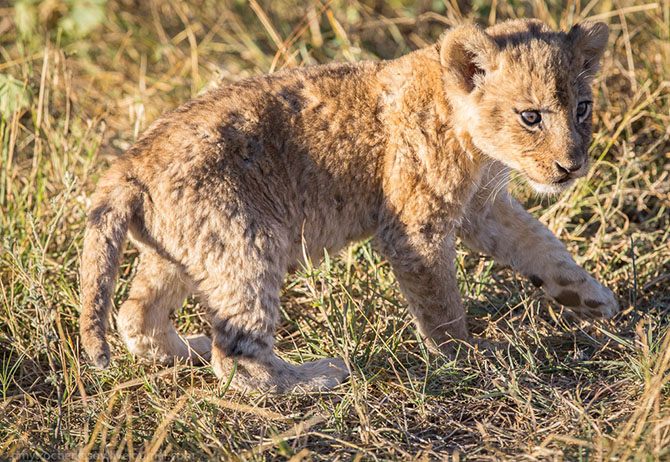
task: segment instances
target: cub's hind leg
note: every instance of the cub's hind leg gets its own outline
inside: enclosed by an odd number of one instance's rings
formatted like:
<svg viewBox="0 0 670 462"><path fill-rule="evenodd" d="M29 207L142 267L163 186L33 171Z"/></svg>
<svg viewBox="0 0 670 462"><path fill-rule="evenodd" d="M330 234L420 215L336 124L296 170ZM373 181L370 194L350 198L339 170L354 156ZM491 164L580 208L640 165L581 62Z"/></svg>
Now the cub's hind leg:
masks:
<svg viewBox="0 0 670 462"><path fill-rule="evenodd" d="M257 234L252 242L241 241L235 248L235 254L230 256L222 255L207 270L207 277L199 286L199 292L212 311L212 366L217 377L225 381L232 377L231 386L239 391L283 392L328 390L340 384L348 374L344 363L341 359L329 358L300 365L289 364L276 356L273 348L275 331L279 318L279 290L285 271L285 265L279 261L283 252L268 237L264 238Z"/></svg>
<svg viewBox="0 0 670 462"><path fill-rule="evenodd" d="M180 337L172 323L170 315L181 306L191 291L190 282L177 265L158 255L154 250L142 247L139 266L127 300L121 306L117 319L118 329L129 351L141 357L163 363L170 363L175 359L186 359L191 358L197 363L204 359L209 359L211 348L211 340L205 335L199 335Z"/></svg>

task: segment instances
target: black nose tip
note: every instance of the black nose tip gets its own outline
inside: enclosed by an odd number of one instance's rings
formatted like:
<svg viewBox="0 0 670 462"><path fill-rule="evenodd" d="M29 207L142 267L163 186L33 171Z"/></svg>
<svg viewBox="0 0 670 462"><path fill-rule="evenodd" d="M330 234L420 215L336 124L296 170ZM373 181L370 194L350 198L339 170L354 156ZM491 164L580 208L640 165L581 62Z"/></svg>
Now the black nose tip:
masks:
<svg viewBox="0 0 670 462"><path fill-rule="evenodd" d="M558 162L555 162L556 167L559 173L563 175L568 175L577 171L582 167L583 163L584 162L578 162L571 164L562 165Z"/></svg>

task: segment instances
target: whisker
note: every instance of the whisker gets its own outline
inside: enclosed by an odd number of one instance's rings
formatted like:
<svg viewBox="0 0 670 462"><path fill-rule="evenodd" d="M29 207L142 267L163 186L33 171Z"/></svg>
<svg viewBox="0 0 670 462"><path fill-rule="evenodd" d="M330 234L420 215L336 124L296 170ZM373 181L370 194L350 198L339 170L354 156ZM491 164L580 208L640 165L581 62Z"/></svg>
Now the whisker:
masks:
<svg viewBox="0 0 670 462"><path fill-rule="evenodd" d="M508 175L504 175L506 176L501 177L494 187L493 187L486 200L485 203L491 201L491 203L495 202L498 194L505 188L506 188L509 181Z"/></svg>

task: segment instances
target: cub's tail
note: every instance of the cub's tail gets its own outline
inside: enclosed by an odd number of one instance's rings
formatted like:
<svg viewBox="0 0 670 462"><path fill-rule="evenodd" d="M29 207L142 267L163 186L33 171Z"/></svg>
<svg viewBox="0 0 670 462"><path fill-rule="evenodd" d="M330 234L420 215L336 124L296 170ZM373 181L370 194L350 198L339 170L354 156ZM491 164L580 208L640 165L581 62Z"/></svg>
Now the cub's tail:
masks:
<svg viewBox="0 0 670 462"><path fill-rule="evenodd" d="M102 368L107 367L110 361L110 350L105 338L108 325L110 307L118 271L120 257L130 222L137 211L141 198L141 191L138 184L112 167L100 181L92 200L88 215L84 239L81 269L81 293L82 309L80 319L80 332L83 348L96 366Z"/></svg>

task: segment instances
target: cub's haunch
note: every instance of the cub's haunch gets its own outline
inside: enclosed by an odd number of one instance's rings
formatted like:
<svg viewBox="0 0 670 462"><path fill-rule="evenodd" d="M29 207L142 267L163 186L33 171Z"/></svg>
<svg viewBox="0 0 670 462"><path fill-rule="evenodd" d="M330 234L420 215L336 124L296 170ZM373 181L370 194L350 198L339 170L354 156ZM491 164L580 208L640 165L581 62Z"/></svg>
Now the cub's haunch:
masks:
<svg viewBox="0 0 670 462"><path fill-rule="evenodd" d="M513 266L557 301L583 317L609 317L619 310L614 295L576 264L558 239L505 192L511 168L521 173L538 192L558 193L587 172L593 102L591 82L607 43L608 29L603 23L581 23L566 33L556 32L537 20L516 20L485 29L465 25L445 32L436 44L393 61L338 64L291 70L244 81L206 93L159 118L101 178L89 209L82 261L82 311L80 324L83 347L96 366L107 367L111 355L105 337L121 251L127 234L140 252L140 263L128 298L119 309L117 328L131 353L167 363L177 358L209 359L218 378L228 378L237 362L232 384L236 389L278 391L332 389L348 375L341 359L325 359L300 365L287 364L275 355L272 342L279 317L279 291L285 274L300 264L304 245L312 257L335 252L351 241L373 236L376 247L389 261L425 342L434 350L451 351L457 341L471 342L453 265L455 240L458 236L469 246ZM194 292L211 311L212 336L178 336L169 315Z"/></svg>

